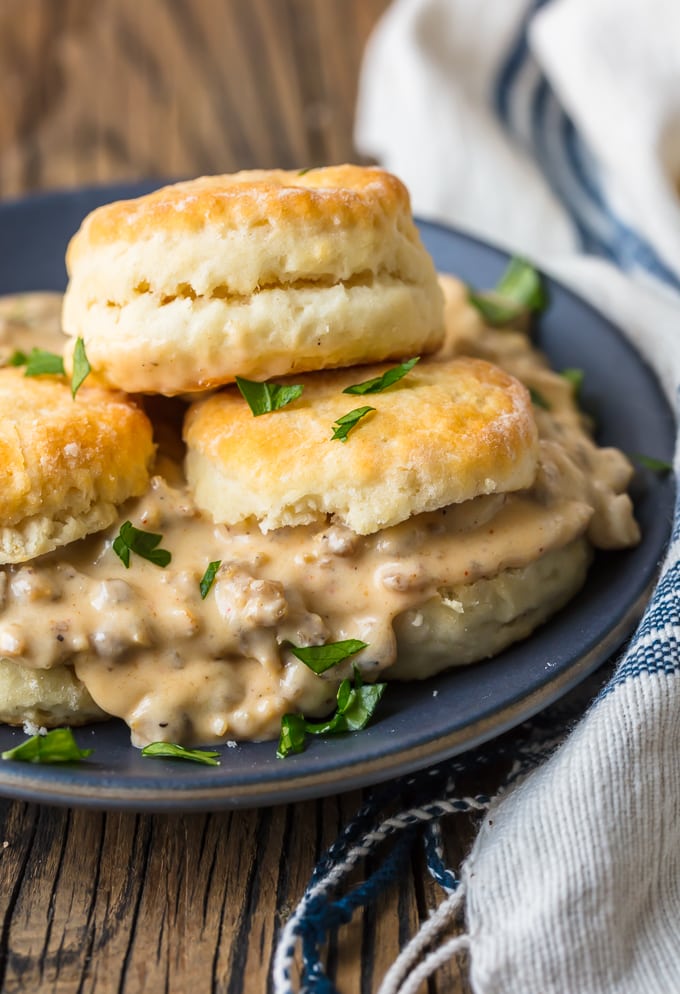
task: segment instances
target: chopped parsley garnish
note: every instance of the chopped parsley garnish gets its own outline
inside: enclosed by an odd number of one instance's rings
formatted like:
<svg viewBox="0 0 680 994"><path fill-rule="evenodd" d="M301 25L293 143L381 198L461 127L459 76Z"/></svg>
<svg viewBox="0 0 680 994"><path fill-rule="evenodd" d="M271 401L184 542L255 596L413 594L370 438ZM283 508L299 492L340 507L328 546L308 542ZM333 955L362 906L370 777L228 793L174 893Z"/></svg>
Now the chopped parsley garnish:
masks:
<svg viewBox="0 0 680 994"><path fill-rule="evenodd" d="M358 423L362 418L376 409L370 406L365 406L351 411L336 420L333 427L332 440L337 439L343 442L347 442L347 437L349 433Z"/></svg>
<svg viewBox="0 0 680 994"><path fill-rule="evenodd" d="M125 566L129 569L130 561L130 552L134 552L141 557L161 567L167 566L171 560L171 553L167 550L157 548L162 540L162 535L141 530L134 527L130 521L126 521L121 527L119 534L113 542L113 549Z"/></svg>
<svg viewBox="0 0 680 994"><path fill-rule="evenodd" d="M479 292L469 288L468 295L469 301L480 313L486 322L493 326L506 325L531 313L544 310L548 303L548 295L541 276L533 266L520 257L513 257L495 290L488 292Z"/></svg>
<svg viewBox="0 0 680 994"><path fill-rule="evenodd" d="M71 380L71 391L74 399L78 390L91 371L91 367L87 358L83 338L77 337L73 354L73 366Z"/></svg>
<svg viewBox="0 0 680 994"><path fill-rule="evenodd" d="M214 582L217 572L221 565L221 560L219 560L210 562L204 573L199 585L202 600L206 598Z"/></svg>
<svg viewBox="0 0 680 994"><path fill-rule="evenodd" d="M303 385L285 384L279 384L267 382L256 382L236 376L236 384L254 416L258 416L281 409L300 397L303 391Z"/></svg>
<svg viewBox="0 0 680 994"><path fill-rule="evenodd" d="M306 174L310 171L316 167L310 166L300 169L297 174L298 176L302 176Z"/></svg>
<svg viewBox="0 0 680 994"><path fill-rule="evenodd" d="M531 402L536 406L546 410L550 410L551 406L547 399L539 391L532 387L528 387Z"/></svg>
<svg viewBox="0 0 680 994"><path fill-rule="evenodd" d="M307 735L332 735L364 729L372 717L386 687L386 683L363 684L358 668L354 666L354 680L346 679L341 682L337 692L337 704L335 713L327 720L322 722L308 722L303 715L293 713L284 715L281 722L281 731L277 751L277 758L285 758L290 754L304 751Z"/></svg>
<svg viewBox="0 0 680 994"><path fill-rule="evenodd" d="M65 375L65 371L62 357L54 353L34 347L29 354L17 349L10 357L7 364L14 367L26 366L24 375L29 377L44 375ZM91 367L86 354L83 339L78 337L74 348L73 359L73 367L71 379L71 391L74 399L80 387L91 371Z"/></svg>
<svg viewBox="0 0 680 994"><path fill-rule="evenodd" d="M288 713L281 718L281 727L276 756L281 759L295 753L300 753L304 751L306 738L306 727L307 723L303 715L294 713Z"/></svg>
<svg viewBox="0 0 680 994"><path fill-rule="evenodd" d="M573 368L566 368L560 372L560 375L570 383L572 384L574 399L578 400L579 399L585 375L583 369Z"/></svg>
<svg viewBox="0 0 680 994"><path fill-rule="evenodd" d="M667 461L637 453L631 453L630 458L641 466L654 472L661 473L666 473L671 472L673 468L672 463Z"/></svg>
<svg viewBox="0 0 680 994"><path fill-rule="evenodd" d="M168 758L184 760L212 766L220 766L219 752L215 751L196 749L187 749L174 743L162 742L155 742L149 744L142 749L141 754L145 757Z"/></svg>
<svg viewBox="0 0 680 994"><path fill-rule="evenodd" d="M344 661L368 646L366 642L355 639L349 639L323 645L300 647L289 644L289 648L296 657L317 674L320 674Z"/></svg>
<svg viewBox="0 0 680 994"><path fill-rule="evenodd" d="M2 759L34 763L56 764L60 763L77 762L92 754L93 749L80 749L77 744L70 728L56 728L43 735L34 735L10 750L2 752Z"/></svg>
<svg viewBox="0 0 680 994"><path fill-rule="evenodd" d="M26 361L26 367L24 375L28 377L32 376L47 375L64 375L65 371L62 357L54 353L38 348L33 348L29 354Z"/></svg>
<svg viewBox="0 0 680 994"><path fill-rule="evenodd" d="M7 365L13 367L18 367L26 365L28 361L28 354L20 350L15 350L7 361Z"/></svg>
<svg viewBox="0 0 680 994"><path fill-rule="evenodd" d="M416 364L421 357L415 357L397 366L391 368L381 375L373 378L350 386L344 389L342 393L363 395L382 392L405 376Z"/></svg>

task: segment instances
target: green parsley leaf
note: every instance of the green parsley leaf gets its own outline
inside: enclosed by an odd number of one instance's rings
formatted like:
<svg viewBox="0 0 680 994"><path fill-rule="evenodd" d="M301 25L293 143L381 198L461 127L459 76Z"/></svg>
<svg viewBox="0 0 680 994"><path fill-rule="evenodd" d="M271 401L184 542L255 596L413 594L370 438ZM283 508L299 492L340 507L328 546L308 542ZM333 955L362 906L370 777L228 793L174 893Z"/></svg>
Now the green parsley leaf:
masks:
<svg viewBox="0 0 680 994"><path fill-rule="evenodd" d="M199 584L201 598L205 599L213 584L216 575L221 565L221 560L219 560L210 562Z"/></svg>
<svg viewBox="0 0 680 994"><path fill-rule="evenodd" d="M316 167L306 167L299 170L298 170L297 176L302 176L306 174L310 171Z"/></svg>
<svg viewBox="0 0 680 994"><path fill-rule="evenodd" d="M42 349L33 348L27 358L25 373L27 377L43 375L64 375L64 367L62 357L58 355Z"/></svg>
<svg viewBox="0 0 680 994"><path fill-rule="evenodd" d="M326 722L312 724L307 723L306 728L307 733L319 735L336 734L345 732L362 730L371 718L385 690L386 683L362 684L357 670L355 668L355 683L348 679L343 680L338 690L337 697L337 710L330 720Z"/></svg>
<svg viewBox="0 0 680 994"><path fill-rule="evenodd" d="M515 305L509 305L496 301L492 298L469 290L468 300L477 310L487 324L496 327L508 324L522 315L523 311Z"/></svg>
<svg viewBox="0 0 680 994"><path fill-rule="evenodd" d="M304 750L306 734L331 735L360 730L366 727L373 715L386 687L386 683L363 684L358 668L354 666L354 681L346 679L341 682L337 692L337 705L335 713L326 721L310 724L301 714L287 714L282 717L281 732L277 749L277 758L285 758L292 753L298 753Z"/></svg>
<svg viewBox="0 0 680 994"><path fill-rule="evenodd" d="M531 402L536 406L546 410L551 410L551 406L547 399L537 390L532 387L528 387Z"/></svg>
<svg viewBox="0 0 680 994"><path fill-rule="evenodd" d="M284 715L281 720L281 730L276 754L277 758L285 758L290 754L303 752L305 747L306 733L306 723L304 717L299 714L290 713Z"/></svg>
<svg viewBox="0 0 680 994"><path fill-rule="evenodd" d="M352 385L344 389L342 393L362 395L372 393L378 393L383 391L404 377L416 364L421 357L415 357L397 366L390 368L380 376Z"/></svg>
<svg viewBox="0 0 680 994"><path fill-rule="evenodd" d="M585 375L583 369L573 368L566 368L560 372L560 375L572 384L574 397L577 401L579 399Z"/></svg>
<svg viewBox="0 0 680 994"><path fill-rule="evenodd" d="M548 296L542 278L535 268L526 260L520 257L513 257L508 266L496 289L499 296L510 299L522 304L526 310L539 311L545 309L548 303Z"/></svg>
<svg viewBox="0 0 680 994"><path fill-rule="evenodd" d="M631 453L630 458L641 466L654 472L661 473L666 473L671 472L673 468L672 463L654 457L650 457L643 454L635 453Z"/></svg>
<svg viewBox="0 0 680 994"><path fill-rule="evenodd" d="M299 647L289 644L290 649L296 657L317 674L320 674L344 661L361 650L367 647L367 643L356 639L350 639L322 645Z"/></svg>
<svg viewBox="0 0 680 994"><path fill-rule="evenodd" d="M43 735L34 735L17 746L2 753L2 759L26 762L52 764L76 762L92 754L93 749L79 749L70 728L56 728Z"/></svg>
<svg viewBox="0 0 680 994"><path fill-rule="evenodd" d="M7 365L13 367L19 367L27 364L28 360L28 354L20 350L15 350L7 361Z"/></svg>
<svg viewBox="0 0 680 994"><path fill-rule="evenodd" d="M548 303L548 295L541 276L533 266L520 257L513 257L496 288L491 292L481 293L469 288L468 295L469 301L480 313L486 322L493 326L506 325L530 313L544 310Z"/></svg>
<svg viewBox="0 0 680 994"><path fill-rule="evenodd" d="M87 358L83 338L77 337L73 354L73 365L71 381L71 391L74 399L78 390L91 371L91 367Z"/></svg>
<svg viewBox="0 0 680 994"><path fill-rule="evenodd" d="M126 521L121 527L119 534L113 542L113 549L125 566L129 569L130 559L130 552L134 552L141 557L163 568L168 565L171 560L171 553L166 550L157 548L162 539L162 535L141 530L134 527L130 521Z"/></svg>
<svg viewBox="0 0 680 994"><path fill-rule="evenodd" d="M347 442L347 437L349 433L358 423L362 418L376 409L369 406L365 406L351 411L341 417L334 423L331 441L337 439L343 442Z"/></svg>
<svg viewBox="0 0 680 994"><path fill-rule="evenodd" d="M215 751L196 749L187 749L174 743L162 742L155 742L149 744L142 749L141 754L146 757L170 758L191 761L205 765L216 766L220 765L219 752Z"/></svg>
<svg viewBox="0 0 680 994"><path fill-rule="evenodd" d="M255 417L281 409L297 399L303 392L303 385L288 385L265 382L256 382L236 376L236 384Z"/></svg>

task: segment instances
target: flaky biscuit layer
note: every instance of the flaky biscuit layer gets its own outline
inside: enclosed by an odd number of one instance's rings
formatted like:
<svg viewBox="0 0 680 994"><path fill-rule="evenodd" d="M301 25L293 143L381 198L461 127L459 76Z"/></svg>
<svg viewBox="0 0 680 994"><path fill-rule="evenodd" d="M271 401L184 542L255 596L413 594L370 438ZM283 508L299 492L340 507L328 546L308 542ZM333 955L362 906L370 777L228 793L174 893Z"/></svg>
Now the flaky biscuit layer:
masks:
<svg viewBox="0 0 680 994"><path fill-rule="evenodd" d="M369 286L263 290L237 303L216 299L193 300L176 299L161 308L150 294L140 295L122 309L94 303L79 328L96 327L96 334L87 341L87 354L100 379L123 386L129 391L174 394L206 390L233 381L236 375L262 380L317 368L351 365L369 361L393 359L431 349L438 341L438 336L423 336L421 330L436 326L432 299L424 292L397 281L384 279Z"/></svg>
<svg viewBox="0 0 680 994"><path fill-rule="evenodd" d="M145 414L131 401L120 394L83 386L74 400L66 381L56 377L25 377L19 369L0 368L0 462L5 468L4 486L0 491L0 563L21 562L108 526L116 517L116 507L132 496L140 495L146 487L154 451L151 426Z"/></svg>
<svg viewBox="0 0 680 994"><path fill-rule="evenodd" d="M434 351L443 338L443 300L433 263L423 246L411 215L408 193L400 180L381 170L347 165L300 172L250 171L183 182L138 199L103 206L87 217L68 248L67 263L70 279L64 303L64 329L71 337L83 336L91 364L105 381L126 390L174 394L232 382L237 375L259 378Z"/></svg>
<svg viewBox="0 0 680 994"><path fill-rule="evenodd" d="M218 521L231 524L255 518L263 531L312 522L331 514L358 534L369 534L423 512L471 499L482 494L508 492L529 486L535 477L538 447L536 427L528 392L517 380L485 361L461 358L453 361L418 365L402 380L382 393L363 396L342 394L345 387L381 374L385 366L309 374L296 379L305 388L301 397L284 409L255 418L236 388L228 388L190 407L185 423L187 477L198 504ZM363 406L375 407L342 442L331 437L333 424L347 412Z"/></svg>

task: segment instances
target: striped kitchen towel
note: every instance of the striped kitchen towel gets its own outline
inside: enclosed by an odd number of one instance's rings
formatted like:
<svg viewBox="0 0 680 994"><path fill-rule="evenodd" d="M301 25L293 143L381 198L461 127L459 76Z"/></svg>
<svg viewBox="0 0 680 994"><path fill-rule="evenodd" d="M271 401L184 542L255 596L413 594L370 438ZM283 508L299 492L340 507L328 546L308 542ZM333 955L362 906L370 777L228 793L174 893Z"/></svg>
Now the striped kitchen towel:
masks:
<svg viewBox="0 0 680 994"><path fill-rule="evenodd" d="M680 989L680 516L677 509L672 538L657 588L633 640L582 717L558 746L550 739L559 718L570 715L568 700L515 735L375 792L317 867L308 889L282 932L274 967L275 994L293 991L291 964L298 949L302 955L302 990L323 994L336 990L322 967L321 950L326 937L383 888L394 884L414 844L424 841L428 868L443 889L443 903L404 950L383 981L380 994L415 994L438 965L466 949L475 994L676 994ZM368 43L360 88L356 129L357 147L406 180L418 215L446 222L531 258L614 319L653 368L676 408L680 377L680 3L670 0L395 0ZM443 863L439 824L459 811L485 811L471 854L457 873ZM490 761L497 765L509 747L507 781L494 799L459 789ZM350 870L368 854L375 870L361 885L348 886ZM450 924L464 921L462 932L451 938Z"/></svg>

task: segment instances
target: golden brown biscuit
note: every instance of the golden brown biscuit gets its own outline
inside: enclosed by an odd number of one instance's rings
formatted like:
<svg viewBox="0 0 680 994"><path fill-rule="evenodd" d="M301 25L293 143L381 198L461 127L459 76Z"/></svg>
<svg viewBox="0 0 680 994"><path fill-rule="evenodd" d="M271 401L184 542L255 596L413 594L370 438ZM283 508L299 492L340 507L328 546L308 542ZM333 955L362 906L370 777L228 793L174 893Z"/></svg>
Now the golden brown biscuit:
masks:
<svg viewBox="0 0 680 994"><path fill-rule="evenodd" d="M92 366L110 384L129 391L174 394L211 388L240 376L261 379L307 370L376 361L433 351L443 338L443 302L433 263L421 242L411 216L408 193L399 179L381 170L347 165L303 171L250 171L178 183L141 198L107 205L89 215L67 249L70 280L64 303L63 326L68 335L83 337Z"/></svg>
<svg viewBox="0 0 680 994"><path fill-rule="evenodd" d="M0 563L21 562L109 526L116 517L116 507L130 497L141 494L146 487L154 451L151 426L145 414L124 395L83 386L74 400L64 379L53 377L25 377L19 369L0 368L0 462L5 469L4 485L0 493Z"/></svg>
<svg viewBox="0 0 680 994"><path fill-rule="evenodd" d="M520 383L499 369L478 359L460 359L445 363L420 363L402 380L382 393L360 396L343 394L345 387L381 374L385 366L310 374L298 378L305 390L300 398L283 409L255 418L236 388L229 388L190 407L185 424L188 479L198 505L223 524L256 519L263 531L316 521L330 514L359 534L369 534L417 514L490 493L511 491L531 485L536 471L537 433L529 395ZM364 405L375 408L352 431L345 443L331 438L333 425L341 416Z"/></svg>
<svg viewBox="0 0 680 994"><path fill-rule="evenodd" d="M540 473L536 483L537 498L545 503L545 491L554 487L554 480L559 478L562 495L583 494L583 479L589 483L588 499L594 510L588 530L588 538L596 548L609 549L625 548L638 543L640 535L631 498L627 490L635 471L630 459L617 448L599 446L592 435L593 424L589 415L579 408L572 381L550 368L547 357L535 348L530 336L522 331L486 326L477 310L469 303L467 286L454 277L440 273L440 282L445 298L446 334L444 344L431 360L450 360L453 356L468 355L480 358L499 366L522 382L537 400L535 415L542 446L552 467L549 474Z"/></svg>

